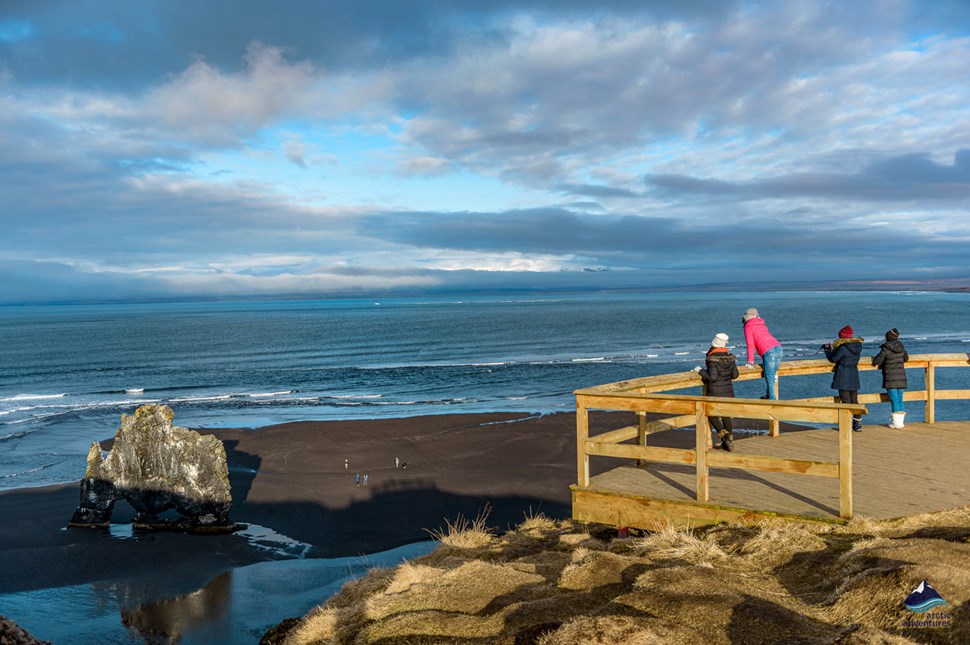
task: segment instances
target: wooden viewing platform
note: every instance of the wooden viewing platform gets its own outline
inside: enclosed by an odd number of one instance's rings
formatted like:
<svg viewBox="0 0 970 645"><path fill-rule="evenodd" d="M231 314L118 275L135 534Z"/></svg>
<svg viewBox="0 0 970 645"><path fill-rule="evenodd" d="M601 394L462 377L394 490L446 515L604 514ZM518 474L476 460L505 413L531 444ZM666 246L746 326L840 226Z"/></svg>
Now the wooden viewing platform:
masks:
<svg viewBox="0 0 970 645"><path fill-rule="evenodd" d="M695 372L662 375L577 390L578 483L572 486L573 519L617 526L650 529L669 522L682 527L729 521L756 522L768 517L843 522L857 514L879 520L970 505L970 476L965 468L970 454L970 421L935 422L935 405L938 400L970 399L970 390L941 390L934 387L937 368L970 367L970 354L914 355L905 367L925 370L925 390L907 390L905 400L925 403L925 423L907 422L904 429L889 429L885 424L867 423L862 433L851 432L851 414L867 413L864 403L888 400L884 393L860 393L859 405L835 403L833 397L778 401L705 397L663 393L702 385ZM591 436L589 432L589 410L623 410L635 412L634 424ZM708 415L735 417L734 452L713 450ZM779 378L832 371L828 361L783 362ZM742 370L741 380L761 379L761 372ZM744 431L755 426L768 427L768 434ZM875 369L860 362L860 370ZM598 458L591 472L590 457Z"/></svg>

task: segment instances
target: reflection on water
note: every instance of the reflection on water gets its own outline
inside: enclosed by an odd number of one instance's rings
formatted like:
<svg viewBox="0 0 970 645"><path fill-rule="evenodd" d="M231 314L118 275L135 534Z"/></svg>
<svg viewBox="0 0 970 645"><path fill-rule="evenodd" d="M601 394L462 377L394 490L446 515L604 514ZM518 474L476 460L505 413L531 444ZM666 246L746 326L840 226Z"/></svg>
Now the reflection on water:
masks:
<svg viewBox="0 0 970 645"><path fill-rule="evenodd" d="M159 644L181 643L184 633L195 631L198 626L213 628L220 633L228 632L229 607L231 595L232 570L217 576L204 587L190 594L156 602L151 602L137 606L133 609L126 609L121 605L121 623L145 643Z"/></svg>
<svg viewBox="0 0 970 645"><path fill-rule="evenodd" d="M421 542L378 554L338 559L297 559L263 562L219 574L203 587L188 594L165 598L164 591L173 587L173 580L156 581L129 579L0 595L0 613L14 620L37 638L57 644L180 644L197 645L216 643L253 645L271 627L285 618L301 616L333 594L349 579L365 575L368 568L392 566L431 551L436 543Z"/></svg>

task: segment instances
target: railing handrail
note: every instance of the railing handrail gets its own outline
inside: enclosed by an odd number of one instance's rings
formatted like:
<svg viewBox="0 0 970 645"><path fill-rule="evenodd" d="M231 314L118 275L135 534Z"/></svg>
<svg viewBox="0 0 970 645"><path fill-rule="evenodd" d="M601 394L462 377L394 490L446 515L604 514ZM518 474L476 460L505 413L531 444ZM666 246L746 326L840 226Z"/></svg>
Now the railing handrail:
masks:
<svg viewBox="0 0 970 645"><path fill-rule="evenodd" d="M574 391L575 394L598 394L602 392L626 392L646 388L653 393L699 386L702 382L700 376L691 370L638 378L584 388ZM910 360L903 365L907 369L924 369L928 367L953 367L970 366L970 353L946 353L944 354L926 354L910 355ZM825 358L793 361L782 361L777 372L779 377L816 374L831 372L835 366ZM743 365L739 365L739 381L756 380L763 378L760 366L752 370L746 369ZM861 371L872 371L881 369L871 363L873 357L865 356L860 359L858 367Z"/></svg>

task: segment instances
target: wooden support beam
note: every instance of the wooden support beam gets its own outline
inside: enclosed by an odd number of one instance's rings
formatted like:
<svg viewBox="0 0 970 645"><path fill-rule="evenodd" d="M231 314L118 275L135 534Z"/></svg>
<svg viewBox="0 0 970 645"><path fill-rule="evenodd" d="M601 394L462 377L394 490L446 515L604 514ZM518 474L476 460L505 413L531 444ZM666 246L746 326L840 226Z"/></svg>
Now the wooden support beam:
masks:
<svg viewBox="0 0 970 645"><path fill-rule="evenodd" d="M637 412L636 414L638 422L637 428L638 432L637 437L637 444L641 446L647 446L647 436L648 432L647 425L647 416L645 412ZM636 462L638 466L644 463L639 457Z"/></svg>
<svg viewBox="0 0 970 645"><path fill-rule="evenodd" d="M710 435L709 423L704 403L697 401L695 414L696 420L695 434L696 468L696 499L700 502L707 502L709 498L709 471L706 460Z"/></svg>
<svg viewBox="0 0 970 645"><path fill-rule="evenodd" d="M589 420L588 409L580 405L579 400L577 396L577 470L578 468L577 481L578 485L582 487L588 487L590 478L589 457L586 453L585 446L589 436Z"/></svg>
<svg viewBox="0 0 970 645"><path fill-rule="evenodd" d="M957 400L970 399L970 390L966 389L958 390L949 389L951 390L934 390L934 400Z"/></svg>
<svg viewBox="0 0 970 645"><path fill-rule="evenodd" d="M839 421L839 503L840 507L839 516L845 519L851 519L853 512L853 496L852 481L853 459L852 432L852 413L848 410L841 410Z"/></svg>
<svg viewBox="0 0 970 645"><path fill-rule="evenodd" d="M635 411L677 414L691 414L694 408L693 400L689 398L685 400L660 396L638 395L633 394L628 396L604 395L583 395L587 408L598 409Z"/></svg>
<svg viewBox="0 0 970 645"><path fill-rule="evenodd" d="M748 470L794 474L802 474L833 478L839 478L839 464L832 462L825 462L801 460L715 451L711 451L707 456L708 466L738 468Z"/></svg>
<svg viewBox="0 0 970 645"><path fill-rule="evenodd" d="M721 505L684 501L663 500L594 489L584 489L570 485L572 496L572 518L578 521L599 523L614 526L634 527L649 530L657 530L671 524L680 527L694 527L729 522L756 524L769 519L781 519L817 522L821 524L840 524L842 520L827 520L816 517L795 515Z"/></svg>
<svg viewBox="0 0 970 645"><path fill-rule="evenodd" d="M641 446L630 444L600 443L594 438L586 443L586 454L592 456L600 456L654 462L688 464L694 464L696 460L694 451L681 449L650 446Z"/></svg>
<svg viewBox="0 0 970 645"><path fill-rule="evenodd" d="M925 406L925 422L932 425L935 421L935 368L932 363L925 368L925 383L927 395Z"/></svg>
<svg viewBox="0 0 970 645"><path fill-rule="evenodd" d="M602 443L620 443L639 436L640 429L636 426L628 426L591 436L590 440Z"/></svg>

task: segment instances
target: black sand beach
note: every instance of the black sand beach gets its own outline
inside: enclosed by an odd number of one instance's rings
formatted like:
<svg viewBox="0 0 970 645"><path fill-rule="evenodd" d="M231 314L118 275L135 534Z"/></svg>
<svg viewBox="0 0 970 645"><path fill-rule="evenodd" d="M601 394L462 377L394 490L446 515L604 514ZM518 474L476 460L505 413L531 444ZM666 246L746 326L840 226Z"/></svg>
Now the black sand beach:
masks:
<svg viewBox="0 0 970 645"><path fill-rule="evenodd" d="M315 547L310 557L336 557L373 553L429 538L429 533L461 515L471 519L489 507L489 525L504 529L520 523L526 515L540 512L554 519L570 515L570 484L575 481L575 418L571 413L537 417L508 413L487 414L426 416L402 419L293 423L262 428L211 431L226 444L234 502L231 517L235 522L257 524ZM4 593L114 579L151 579L158 595L192 592L221 571L273 557L237 535L203 536L162 532L124 541L95 530L63 529L78 503L78 484L62 485L0 492L0 591ZM133 514L127 504L118 504L111 521L124 522ZM368 486L354 484L354 474L368 475Z"/></svg>

